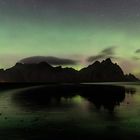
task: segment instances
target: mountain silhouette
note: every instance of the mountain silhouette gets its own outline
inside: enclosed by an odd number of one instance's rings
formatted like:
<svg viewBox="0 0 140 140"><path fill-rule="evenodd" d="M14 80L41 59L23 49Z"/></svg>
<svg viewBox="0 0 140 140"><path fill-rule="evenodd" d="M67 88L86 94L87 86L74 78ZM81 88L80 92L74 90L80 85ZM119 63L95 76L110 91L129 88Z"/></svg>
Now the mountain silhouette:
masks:
<svg viewBox="0 0 140 140"><path fill-rule="evenodd" d="M115 63L115 64L112 62L110 58L106 59L101 62L97 61L91 65L78 71L72 68L62 68L61 66L55 67L52 66L46 62L41 62L37 64L26 64L18 63L14 66L10 68L5 70L1 69L0 72L0 81L3 82L37 82L56 83L72 83L91 82L112 82L131 81L138 81L138 80L135 76L131 74L125 75L121 68Z"/></svg>
<svg viewBox="0 0 140 140"><path fill-rule="evenodd" d="M80 74L82 78L83 81L87 81L88 82L92 81L97 82L106 82L111 81L109 82L122 81L134 81L139 80L132 75L133 74L127 75L125 77L124 73L120 67L121 66L119 66L115 63L116 64L112 63L112 62L110 58L109 58L105 60L104 60L101 62L97 61L91 65L86 68L84 68L80 70Z"/></svg>

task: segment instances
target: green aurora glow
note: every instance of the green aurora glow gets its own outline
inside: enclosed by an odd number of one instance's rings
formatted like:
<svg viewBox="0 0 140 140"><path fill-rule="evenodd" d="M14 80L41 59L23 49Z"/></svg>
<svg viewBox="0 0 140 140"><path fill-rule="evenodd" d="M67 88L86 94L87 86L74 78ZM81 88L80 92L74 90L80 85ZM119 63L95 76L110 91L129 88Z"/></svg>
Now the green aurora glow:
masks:
<svg viewBox="0 0 140 140"><path fill-rule="evenodd" d="M1 0L0 3L1 3L0 16L0 66L5 68L9 67L13 65L19 60L26 57L33 56L52 56L76 59L82 62L77 66L74 67L78 68L88 64L85 61L87 57L96 55L104 49L114 45L116 48L114 57L118 58L113 60L116 61L124 68L125 72L132 72L136 74L140 73L140 60L134 60L133 57L138 57L140 56L134 52L140 47L140 21L139 17L138 12L134 11L134 12L128 8L126 14L114 11L110 15L109 10L102 9L102 12L95 13L92 11L87 13L81 12L78 8L76 11L68 10L64 9L64 7L58 7L52 5L47 8L34 2L34 5L32 5L25 0L26 5L23 5L23 0L19 0L20 2L16 4L16 0L12 2L5 0L5 2ZM98 10L104 5L98 5Z"/></svg>

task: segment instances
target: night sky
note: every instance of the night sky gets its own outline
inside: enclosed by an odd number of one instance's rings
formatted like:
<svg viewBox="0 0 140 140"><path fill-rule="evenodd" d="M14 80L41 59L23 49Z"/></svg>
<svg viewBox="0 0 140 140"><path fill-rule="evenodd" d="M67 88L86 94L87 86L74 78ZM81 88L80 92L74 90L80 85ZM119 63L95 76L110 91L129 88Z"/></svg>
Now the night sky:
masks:
<svg viewBox="0 0 140 140"><path fill-rule="evenodd" d="M69 59L69 61L75 61L72 66L78 69L82 67L92 63L96 60L101 60L111 56L114 62L118 62L121 66L125 72L131 72L137 75L140 75L140 0L0 0L0 67L5 68L9 67L13 65L18 61L24 58L32 56L42 56L47 58L56 57L54 58Z"/></svg>

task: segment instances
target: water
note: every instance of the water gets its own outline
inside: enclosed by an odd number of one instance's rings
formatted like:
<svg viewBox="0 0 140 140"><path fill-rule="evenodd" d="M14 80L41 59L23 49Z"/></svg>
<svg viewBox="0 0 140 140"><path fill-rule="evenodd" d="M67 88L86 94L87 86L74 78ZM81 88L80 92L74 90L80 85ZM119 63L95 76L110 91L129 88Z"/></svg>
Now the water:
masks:
<svg viewBox="0 0 140 140"><path fill-rule="evenodd" d="M6 140L6 139L11 140L23 140L46 139L48 138L51 139L65 138L70 139L75 138L79 139L83 138L88 139L98 137L98 138L119 139L125 139L140 138L140 85L137 83L133 84L123 83L109 83L109 85L101 83L101 85L93 84L86 84L78 86L68 85L56 85L40 86L16 89L1 91L0 96L0 138ZM118 85L116 86L109 86L111 85Z"/></svg>

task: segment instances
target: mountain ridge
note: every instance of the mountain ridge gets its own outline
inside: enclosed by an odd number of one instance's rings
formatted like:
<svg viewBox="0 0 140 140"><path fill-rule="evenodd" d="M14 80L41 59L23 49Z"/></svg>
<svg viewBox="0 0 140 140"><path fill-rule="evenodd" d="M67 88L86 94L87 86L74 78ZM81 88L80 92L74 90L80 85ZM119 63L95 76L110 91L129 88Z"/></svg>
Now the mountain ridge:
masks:
<svg viewBox="0 0 140 140"><path fill-rule="evenodd" d="M72 68L62 68L62 66L60 66L54 67L47 63L48 62L32 63L33 64L19 63L19 62L15 64L15 66L5 70L1 69L0 72L0 82L37 82L56 83L73 83L92 82L127 82L136 81L140 80L133 75L134 74L129 74L125 75L123 71L119 65L115 63L112 62L110 58L106 58L108 59L102 61L102 62L97 61L87 67L83 68L82 69L78 71Z"/></svg>

